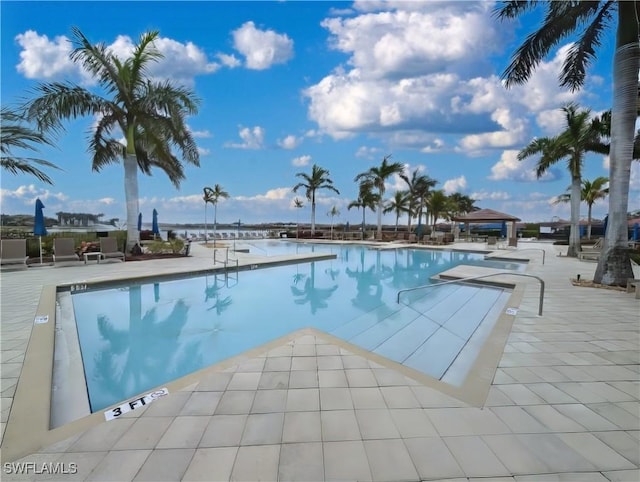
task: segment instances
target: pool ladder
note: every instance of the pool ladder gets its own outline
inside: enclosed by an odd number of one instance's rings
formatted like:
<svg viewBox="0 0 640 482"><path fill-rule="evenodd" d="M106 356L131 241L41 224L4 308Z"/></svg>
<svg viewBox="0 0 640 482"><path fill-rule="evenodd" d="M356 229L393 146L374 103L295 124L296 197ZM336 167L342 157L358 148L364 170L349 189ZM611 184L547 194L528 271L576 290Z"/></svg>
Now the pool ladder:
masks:
<svg viewBox="0 0 640 482"><path fill-rule="evenodd" d="M446 281L439 282L435 284L424 285L412 288L409 288L398 291L396 300L399 305L400 301L400 295L405 292L415 291L421 289L426 289L440 286L450 284L476 280L493 276L504 275L528 277L537 279L540 283L538 316L542 316L545 285L545 282L538 276L520 273L508 272L501 272L497 273L494 273Z"/></svg>
<svg viewBox="0 0 640 482"><path fill-rule="evenodd" d="M214 251L213 258L214 266L217 264L222 264L227 272L229 268L229 265L235 263L235 268L237 273L239 270L239 260L236 258L230 258L228 252L229 248L224 248L225 255L223 259L217 259L217 253L220 248L216 248Z"/></svg>

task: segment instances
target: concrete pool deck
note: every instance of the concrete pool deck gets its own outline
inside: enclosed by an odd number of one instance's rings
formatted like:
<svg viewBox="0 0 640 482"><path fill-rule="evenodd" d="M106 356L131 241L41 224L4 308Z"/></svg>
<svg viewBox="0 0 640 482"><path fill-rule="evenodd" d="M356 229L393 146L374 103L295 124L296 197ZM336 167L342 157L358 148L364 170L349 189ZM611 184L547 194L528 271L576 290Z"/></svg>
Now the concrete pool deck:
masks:
<svg viewBox="0 0 640 482"><path fill-rule="evenodd" d="M505 256L531 258L526 273L542 277L547 284L543 317L538 317L538 284L525 281L523 297L483 407L473 407L326 335L307 329L224 363L156 402L113 421L99 423L22 458L21 462L75 464L78 473L58 475L59 480L421 480L492 478L502 480L640 480L640 302L626 292L574 287L568 280L580 272L583 279L591 279L596 265L556 255L555 245L528 242L519 250L505 250ZM0 326L2 357L2 434L6 426L43 286L201 270L210 250L193 244L193 257L170 260L35 268L2 274L2 322ZM48 475L13 475L3 466L3 480L43 480ZM456 244L455 249L483 249L483 243ZM539 254L525 248L546 249L546 264L542 266ZM259 259L248 254L242 258L248 265Z"/></svg>

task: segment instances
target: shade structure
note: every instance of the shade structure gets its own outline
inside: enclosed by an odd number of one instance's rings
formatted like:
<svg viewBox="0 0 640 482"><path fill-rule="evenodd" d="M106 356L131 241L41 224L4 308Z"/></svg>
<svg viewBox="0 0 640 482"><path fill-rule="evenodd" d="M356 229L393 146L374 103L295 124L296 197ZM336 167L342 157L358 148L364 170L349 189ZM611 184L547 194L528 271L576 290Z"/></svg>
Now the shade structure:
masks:
<svg viewBox="0 0 640 482"><path fill-rule="evenodd" d="M45 224L43 210L45 207L39 198L37 198L35 204L34 228L33 233L39 237L39 243L40 265L43 261L42 248L42 241L41 237L47 235L47 232Z"/></svg>
<svg viewBox="0 0 640 482"><path fill-rule="evenodd" d="M152 225L152 233L155 235L160 235L160 232L158 224L158 213L156 209L153 210Z"/></svg>
<svg viewBox="0 0 640 482"><path fill-rule="evenodd" d="M139 213L138 215L137 228L139 232L142 230L142 213Z"/></svg>

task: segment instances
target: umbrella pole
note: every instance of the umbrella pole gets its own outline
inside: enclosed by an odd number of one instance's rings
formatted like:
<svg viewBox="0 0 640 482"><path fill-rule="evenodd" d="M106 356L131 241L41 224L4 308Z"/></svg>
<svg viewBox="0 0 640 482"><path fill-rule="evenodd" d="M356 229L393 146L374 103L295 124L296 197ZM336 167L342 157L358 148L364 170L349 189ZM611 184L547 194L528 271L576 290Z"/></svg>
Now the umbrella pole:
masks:
<svg viewBox="0 0 640 482"><path fill-rule="evenodd" d="M42 239L40 235L39 238L39 245L40 261L40 265L44 264L43 263L42 248Z"/></svg>

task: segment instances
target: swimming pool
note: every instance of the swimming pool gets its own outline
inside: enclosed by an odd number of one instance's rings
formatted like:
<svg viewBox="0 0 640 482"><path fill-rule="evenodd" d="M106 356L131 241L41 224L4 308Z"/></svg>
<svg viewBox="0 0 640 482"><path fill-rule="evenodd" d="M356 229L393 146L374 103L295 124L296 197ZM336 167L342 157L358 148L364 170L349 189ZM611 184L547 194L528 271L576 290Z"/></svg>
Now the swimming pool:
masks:
<svg viewBox="0 0 640 482"><path fill-rule="evenodd" d="M201 275L183 279L136 282L104 288L92 288L71 294L90 403L93 412L304 327L310 326L441 379L484 320L499 311L506 301L503 289L450 285L408 295L400 306L395 302L398 290L430 283L431 276L461 263L520 270L523 264L483 260L481 254L410 249L374 250L355 245L333 246L304 244L297 249L327 250L338 255L335 260L296 264L236 273ZM290 250L293 243L281 244L282 250Z"/></svg>

